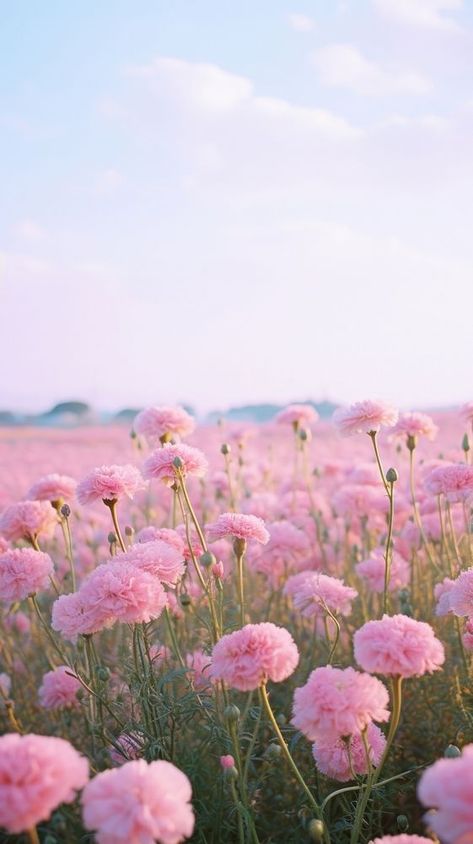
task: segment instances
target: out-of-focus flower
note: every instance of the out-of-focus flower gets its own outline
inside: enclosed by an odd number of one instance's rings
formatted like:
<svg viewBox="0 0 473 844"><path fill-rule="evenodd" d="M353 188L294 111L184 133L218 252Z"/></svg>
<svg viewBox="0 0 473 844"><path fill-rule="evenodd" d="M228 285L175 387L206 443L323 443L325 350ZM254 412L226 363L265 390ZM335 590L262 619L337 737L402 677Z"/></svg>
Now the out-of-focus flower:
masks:
<svg viewBox="0 0 473 844"><path fill-rule="evenodd" d="M357 433L374 433L379 431L382 426L392 428L396 423L398 419L398 411L390 405L380 401L364 400L353 404L347 408L338 408L334 413L332 418L335 425L342 435L351 435Z"/></svg>
<svg viewBox="0 0 473 844"><path fill-rule="evenodd" d="M140 472L137 468L129 464L102 466L91 471L77 486L77 498L80 504L87 505L97 500L115 502L124 496L132 499L138 491L144 489L146 485Z"/></svg>

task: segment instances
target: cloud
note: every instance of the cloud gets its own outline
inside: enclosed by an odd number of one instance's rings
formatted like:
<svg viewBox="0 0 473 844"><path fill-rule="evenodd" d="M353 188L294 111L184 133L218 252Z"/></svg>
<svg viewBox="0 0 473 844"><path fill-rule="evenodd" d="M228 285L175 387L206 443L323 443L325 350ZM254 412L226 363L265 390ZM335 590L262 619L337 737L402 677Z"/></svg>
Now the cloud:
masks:
<svg viewBox="0 0 473 844"><path fill-rule="evenodd" d="M288 15L288 21L289 25L294 31L304 33L311 32L314 28L314 20L308 16L304 14L297 13L293 13Z"/></svg>
<svg viewBox="0 0 473 844"><path fill-rule="evenodd" d="M312 62L317 69L322 83L330 87L337 87L355 91L360 94L370 96L385 96L402 94L419 95L427 93L431 87L429 80L417 73L384 69L375 63L365 58L357 48L349 44L333 44L316 50L312 56Z"/></svg>
<svg viewBox="0 0 473 844"><path fill-rule="evenodd" d="M372 0L373 6L380 15L387 20L403 24L410 27L450 32L462 31L460 25L451 17L444 13L460 11L463 7L463 0Z"/></svg>

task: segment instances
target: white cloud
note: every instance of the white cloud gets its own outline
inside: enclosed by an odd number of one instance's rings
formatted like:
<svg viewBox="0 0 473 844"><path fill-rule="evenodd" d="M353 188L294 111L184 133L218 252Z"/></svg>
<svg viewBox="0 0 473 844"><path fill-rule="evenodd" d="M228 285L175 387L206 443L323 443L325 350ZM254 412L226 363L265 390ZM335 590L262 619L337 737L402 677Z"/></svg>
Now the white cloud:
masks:
<svg viewBox="0 0 473 844"><path fill-rule="evenodd" d="M322 83L330 87L337 87L352 90L362 95L379 96L385 96L401 94L419 95L427 93L431 88L429 80L419 74L412 72L388 70L365 58L357 48L349 44L333 44L316 50L312 56L312 61L319 73Z"/></svg>
<svg viewBox="0 0 473 844"><path fill-rule="evenodd" d="M297 13L293 13L288 15L288 19L289 25L295 31L304 33L312 31L314 28L314 23L313 19L308 16L304 14Z"/></svg>
<svg viewBox="0 0 473 844"><path fill-rule="evenodd" d="M390 21L398 22L411 27L443 31L460 31L461 27L454 19L444 13L460 11L463 7L463 0L372 0L374 7L382 17Z"/></svg>

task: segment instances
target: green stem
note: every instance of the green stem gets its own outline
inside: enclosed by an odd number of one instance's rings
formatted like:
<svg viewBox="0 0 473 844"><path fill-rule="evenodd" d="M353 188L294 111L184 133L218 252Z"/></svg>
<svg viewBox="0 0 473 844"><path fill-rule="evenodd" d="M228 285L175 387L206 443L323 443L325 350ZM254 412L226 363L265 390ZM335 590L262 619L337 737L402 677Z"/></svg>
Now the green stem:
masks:
<svg viewBox="0 0 473 844"><path fill-rule="evenodd" d="M105 504L110 510L111 515L114 528L116 535L122 551L126 553L126 548L121 532L118 520L117 513L117 500L109 500L103 499Z"/></svg>
<svg viewBox="0 0 473 844"><path fill-rule="evenodd" d="M236 556L237 565L238 587L239 600L240 608L240 622L242 628L245 624L245 611L244 588L243 554L241 554Z"/></svg>
<svg viewBox="0 0 473 844"><path fill-rule="evenodd" d="M375 457L381 478L383 485L387 495L389 496L389 488L386 480L385 475L381 461L377 441L377 431L370 431L368 435L369 435L372 442L374 451Z"/></svg>
<svg viewBox="0 0 473 844"><path fill-rule="evenodd" d="M383 598L383 613L387 613L389 609L389 596L388 596L390 577L392 556L392 540L394 516L394 483L390 481L388 490L389 504L388 531L385 548L385 572Z"/></svg>

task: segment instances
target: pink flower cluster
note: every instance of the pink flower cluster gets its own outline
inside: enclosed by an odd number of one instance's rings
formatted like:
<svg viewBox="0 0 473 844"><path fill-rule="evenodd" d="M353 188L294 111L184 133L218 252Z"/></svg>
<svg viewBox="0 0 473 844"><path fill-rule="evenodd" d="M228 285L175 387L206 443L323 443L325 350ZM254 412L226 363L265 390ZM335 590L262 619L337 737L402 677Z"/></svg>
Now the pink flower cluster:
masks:
<svg viewBox="0 0 473 844"><path fill-rule="evenodd" d="M269 622L263 622L258 624L247 624L239 630L223 636L214 647L212 653L212 664L210 673L213 680L223 680L231 687L241 691L251 691L269 680L280 683L293 673L299 661L298 649L288 631Z"/></svg>
<svg viewBox="0 0 473 844"><path fill-rule="evenodd" d="M161 448L156 449L146 460L144 464L144 474L146 478L159 480L170 487L178 477L179 471L184 477L191 476L201 478L206 474L208 467L207 459L199 449L183 444L166 444ZM179 465L179 470L176 465L176 461Z"/></svg>
<svg viewBox="0 0 473 844"><path fill-rule="evenodd" d="M59 667L46 673L43 677L42 683L38 691L38 697L40 705L47 709L61 709L65 707L78 707L78 701L77 693L82 687L78 679L71 675L71 670L66 666L59 666Z"/></svg>
<svg viewBox="0 0 473 844"><path fill-rule="evenodd" d="M159 406L161 407L148 407L136 415L133 425L133 428L136 433L143 436L151 444L155 444L159 441L166 441L167 438L183 438L188 436L195 430L195 420L183 408L179 407Z"/></svg>
<svg viewBox="0 0 473 844"><path fill-rule="evenodd" d="M220 515L215 522L207 525L206 530L209 541L212 542L229 536L247 541L255 541L264 545L268 543L270 536L264 524L264 521L256 516L239 513L232 513L228 512Z"/></svg>
<svg viewBox="0 0 473 844"><path fill-rule="evenodd" d="M352 613L352 602L357 596L357 591L351 587L346 586L342 580L318 572L304 571L289 578L284 588L284 593L292 597L296 610L306 617L321 616L327 613L327 607L334 615L347 616Z"/></svg>
<svg viewBox="0 0 473 844"><path fill-rule="evenodd" d="M424 818L425 822L445 844L470 844L473 840L473 743L464 747L462 755L456 758L439 760L423 773L418 786L418 797L421 803L430 810Z"/></svg>
<svg viewBox="0 0 473 844"><path fill-rule="evenodd" d="M445 656L443 645L435 636L432 627L427 623L418 621L402 614L391 616L385 614L382 619L369 621L354 634L354 651L356 661L365 671L387 675L400 676L404 678L418 676L438 670L444 664Z"/></svg>
<svg viewBox="0 0 473 844"><path fill-rule="evenodd" d="M0 533L9 541L47 539L51 538L57 525L57 516L49 501L25 500L11 505L0 515Z"/></svg>
<svg viewBox="0 0 473 844"><path fill-rule="evenodd" d="M121 465L102 466L94 469L85 477L81 481L77 487L77 498L80 504L87 505L99 500L114 502L125 496L132 499L138 491L144 489L146 485L139 470L133 465Z"/></svg>
<svg viewBox="0 0 473 844"><path fill-rule="evenodd" d="M0 557L0 600L8 604L23 600L29 596L46 589L49 584L49 579L53 573L53 564L49 555L43 552L24 547L7 550Z"/></svg>
<svg viewBox="0 0 473 844"><path fill-rule="evenodd" d="M391 428L395 425L398 419L398 411L390 405L380 401L365 400L353 404L347 408L340 408L335 411L333 415L333 422L342 435L351 435L357 433L377 433L382 426Z"/></svg>

